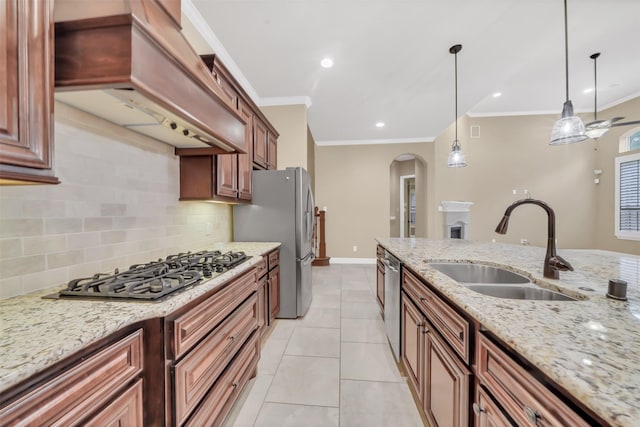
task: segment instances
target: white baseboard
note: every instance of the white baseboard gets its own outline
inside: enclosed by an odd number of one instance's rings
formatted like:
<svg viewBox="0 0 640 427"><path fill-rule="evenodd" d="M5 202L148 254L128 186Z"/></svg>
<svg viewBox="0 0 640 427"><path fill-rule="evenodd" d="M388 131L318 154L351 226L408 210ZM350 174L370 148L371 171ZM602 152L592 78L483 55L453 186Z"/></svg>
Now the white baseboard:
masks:
<svg viewBox="0 0 640 427"><path fill-rule="evenodd" d="M374 258L338 258L332 257L330 260L330 264L372 264L370 265L376 264L376 259Z"/></svg>

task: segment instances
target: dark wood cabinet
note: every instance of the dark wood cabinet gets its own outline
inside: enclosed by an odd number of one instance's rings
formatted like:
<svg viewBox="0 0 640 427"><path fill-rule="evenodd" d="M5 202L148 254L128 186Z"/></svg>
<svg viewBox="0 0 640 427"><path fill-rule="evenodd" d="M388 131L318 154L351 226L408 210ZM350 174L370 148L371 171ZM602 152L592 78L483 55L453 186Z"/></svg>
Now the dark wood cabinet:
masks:
<svg viewBox="0 0 640 427"><path fill-rule="evenodd" d="M268 284L267 286L268 277L266 273L258 279L258 290L257 294L258 298L258 324L259 332L261 337L265 337L269 326L269 318L268 297L269 299L268 290Z"/></svg>
<svg viewBox="0 0 640 427"><path fill-rule="evenodd" d="M247 149L247 153L237 155L237 160L238 164L237 169L238 184L237 186L239 199L250 201L252 198L252 180L253 158L253 129L254 113L250 106L244 101L241 98L238 102L238 111L247 124L245 128L245 137Z"/></svg>
<svg viewBox="0 0 640 427"><path fill-rule="evenodd" d="M268 258L268 266L269 270L268 277L269 307L269 314L270 324L274 321L280 310L280 277L279 254L279 248L269 253Z"/></svg>
<svg viewBox="0 0 640 427"><path fill-rule="evenodd" d="M475 414L475 427L510 427L513 425L486 391L479 385L476 390L476 401L473 405L473 409Z"/></svg>
<svg viewBox="0 0 640 427"><path fill-rule="evenodd" d="M238 195L238 155L219 155L215 157L217 162L216 169L216 189L215 194L218 196L227 197L235 199Z"/></svg>
<svg viewBox="0 0 640 427"><path fill-rule="evenodd" d="M555 426L576 427L594 425L585 420L540 382L505 351L483 334L478 333L478 350L477 375L480 381L478 387L484 386L495 400L503 407L506 412L519 426ZM476 403L482 406L482 401ZM482 418L482 412L478 418Z"/></svg>
<svg viewBox="0 0 640 427"><path fill-rule="evenodd" d="M227 154L215 149L177 149L175 153L181 156L181 191L180 200L213 200L244 203L252 201L252 169L277 169L277 133L222 63L216 55L206 55L201 57L210 70L226 104L240 115L246 124L244 135L246 154ZM202 157L201 159L183 160L182 157ZM208 156L210 161L205 160Z"/></svg>
<svg viewBox="0 0 640 427"><path fill-rule="evenodd" d="M259 307L257 270L255 268L222 285L213 293L180 310L167 318L165 352L168 356L170 389L167 394L167 405L172 408L166 421L167 425L211 425L221 423L235 401L242 387L250 377L254 376L259 357L258 334L260 311Z"/></svg>
<svg viewBox="0 0 640 427"><path fill-rule="evenodd" d="M401 336L401 359L415 394L429 423L434 426L445 426L468 427L470 418L471 371L468 364L470 348L469 321L450 306L414 274L405 268L402 275Z"/></svg>
<svg viewBox="0 0 640 427"><path fill-rule="evenodd" d="M266 169L268 165L267 161L268 155L268 133L267 128L262 119L256 118L254 122L254 130L253 153L253 163L259 167L259 168Z"/></svg>
<svg viewBox="0 0 640 427"><path fill-rule="evenodd" d="M261 119L256 117L254 121L253 160L254 166L258 169L264 169L273 170L277 169L277 142L278 134L271 128L269 124Z"/></svg>
<svg viewBox="0 0 640 427"><path fill-rule="evenodd" d="M39 0L5 0L0 5L0 47L2 45L3 59L0 63L0 184L41 183L59 184L53 172L53 91L54 73L53 2L43 2Z"/></svg>
<svg viewBox="0 0 640 427"><path fill-rule="evenodd" d="M425 321L423 316L407 296L402 293L401 302L401 322L402 326L401 333L401 361L415 393L419 401L423 401L424 383L424 376L423 372L424 366L424 353L425 347L424 343L425 335L425 331L424 327Z"/></svg>
<svg viewBox="0 0 640 427"><path fill-rule="evenodd" d="M425 377L424 383L425 389L423 403L423 408L432 425L437 426L468 426L469 422L470 371L456 356L439 334L433 331L427 330L424 373Z"/></svg>
<svg viewBox="0 0 640 427"><path fill-rule="evenodd" d="M104 347L92 355L82 358L52 378L31 388L27 393L0 409L0 425L70 425L99 424L99 420L117 419L123 417L141 422L133 425L142 425L142 374L144 366L143 331L139 329L134 332ZM124 408L127 413L116 414ZM119 408L116 402L123 405ZM128 385L135 381L133 386Z"/></svg>
<svg viewBox="0 0 640 427"><path fill-rule="evenodd" d="M258 308L258 299L255 293L218 326L214 329L191 351L174 366L175 416L177 425L182 425L193 411L197 407L234 356L257 327Z"/></svg>
<svg viewBox="0 0 640 427"><path fill-rule="evenodd" d="M267 137L267 169L272 170L277 170L277 136L272 132L268 130Z"/></svg>
<svg viewBox="0 0 640 427"><path fill-rule="evenodd" d="M143 391L143 387L142 380L138 380L136 383L126 390L104 409L83 424L86 427L125 426L129 427L140 426L144 426Z"/></svg>

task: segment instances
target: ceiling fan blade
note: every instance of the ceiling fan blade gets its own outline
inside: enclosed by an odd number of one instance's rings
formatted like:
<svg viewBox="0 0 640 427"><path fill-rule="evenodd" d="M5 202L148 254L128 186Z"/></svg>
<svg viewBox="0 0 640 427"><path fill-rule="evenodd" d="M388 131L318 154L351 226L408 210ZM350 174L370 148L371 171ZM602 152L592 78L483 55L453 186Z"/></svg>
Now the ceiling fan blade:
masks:
<svg viewBox="0 0 640 427"><path fill-rule="evenodd" d="M613 126L613 122L614 123L620 120L624 119L624 117L614 117L614 118L606 120L597 120L589 123L585 125L586 130L595 129L607 129Z"/></svg>
<svg viewBox="0 0 640 427"><path fill-rule="evenodd" d="M593 129L608 128L607 121L601 120L597 120L589 123L585 125L585 129L588 130Z"/></svg>
<svg viewBox="0 0 640 427"><path fill-rule="evenodd" d="M636 121L623 122L619 123L615 123L611 125L612 127L625 126L636 125L640 125L640 120L636 120Z"/></svg>

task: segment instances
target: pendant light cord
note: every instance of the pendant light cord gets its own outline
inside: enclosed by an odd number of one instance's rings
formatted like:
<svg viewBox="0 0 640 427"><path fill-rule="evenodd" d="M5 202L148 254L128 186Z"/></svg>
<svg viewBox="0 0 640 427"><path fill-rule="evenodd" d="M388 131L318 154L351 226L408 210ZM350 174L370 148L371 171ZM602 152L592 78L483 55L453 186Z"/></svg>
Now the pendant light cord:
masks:
<svg viewBox="0 0 640 427"><path fill-rule="evenodd" d="M567 0L564 0L564 19L565 41L565 73L566 93L566 97L565 101L569 101L569 71L568 48L568 29L567 6Z"/></svg>
<svg viewBox="0 0 640 427"><path fill-rule="evenodd" d="M594 120L597 121L597 58L599 54L600 53L592 55L592 56L594 60Z"/></svg>
<svg viewBox="0 0 640 427"><path fill-rule="evenodd" d="M455 67L455 80L454 78L455 84L455 117L454 115L455 121L455 139L456 143L458 141L457 124L458 101L458 93L457 95L458 88L458 84L457 57L457 51L454 56L455 60L454 59Z"/></svg>

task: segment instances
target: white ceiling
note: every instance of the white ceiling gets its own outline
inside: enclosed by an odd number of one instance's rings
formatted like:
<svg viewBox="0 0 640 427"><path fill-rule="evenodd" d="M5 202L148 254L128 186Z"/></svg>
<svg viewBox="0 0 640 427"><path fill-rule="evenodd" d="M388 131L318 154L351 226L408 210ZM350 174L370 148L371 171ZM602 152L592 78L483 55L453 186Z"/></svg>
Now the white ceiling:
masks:
<svg viewBox="0 0 640 427"><path fill-rule="evenodd" d="M309 112L309 125L316 142L330 142L374 140L399 141L433 139L454 121L454 56L447 50L458 42L464 46L458 55L459 79L459 114L486 115L546 113L560 114L565 95L563 17L563 0L230 0L185 0L188 18L185 32L201 53L212 53L217 38L237 66L229 64L236 77L250 83L249 93L259 98L258 103L270 103L268 98L308 97L312 102ZM584 90L593 86L593 60L588 57L595 52L603 53L598 60L598 104L600 109L640 95L640 0L568 0L570 97L577 111L593 112L593 93L585 94ZM327 55L335 60L333 69L320 68L320 61ZM194 23L202 37L200 41L188 29L200 16L204 21ZM379 120L386 124L382 129L374 126ZM502 97L493 98L494 92L502 92Z"/></svg>

